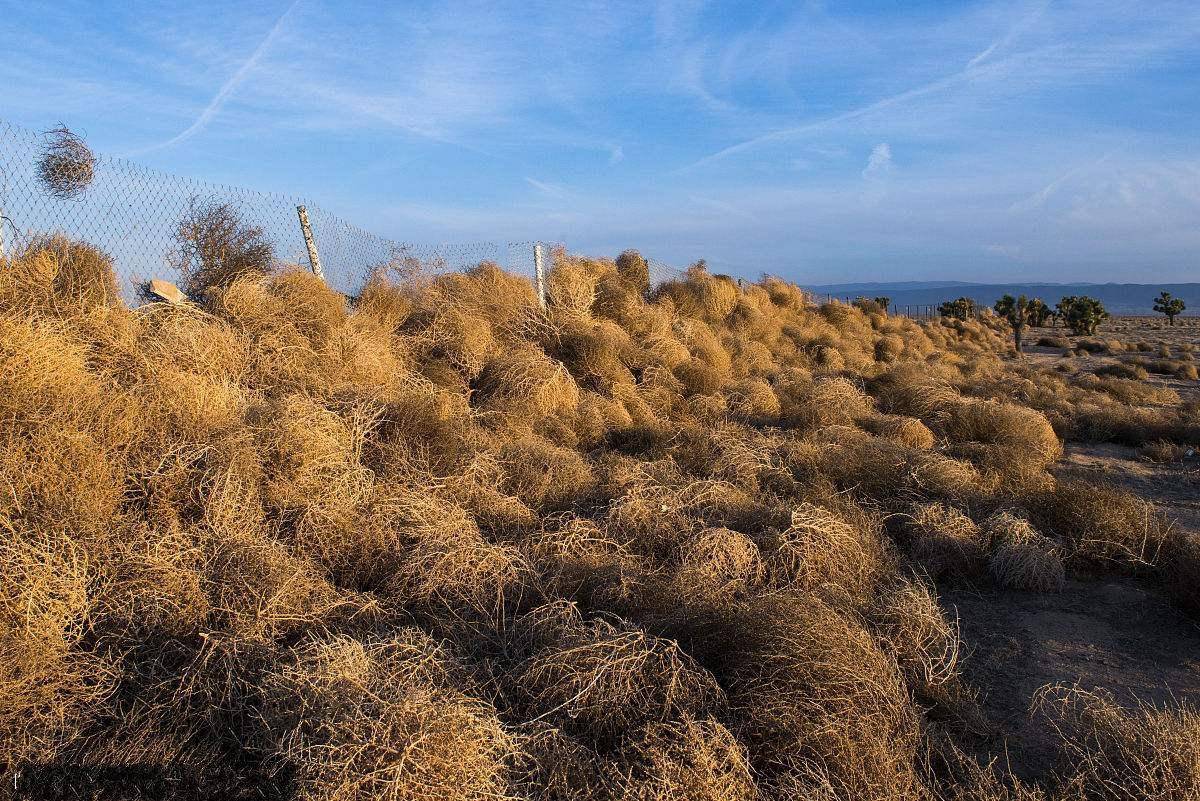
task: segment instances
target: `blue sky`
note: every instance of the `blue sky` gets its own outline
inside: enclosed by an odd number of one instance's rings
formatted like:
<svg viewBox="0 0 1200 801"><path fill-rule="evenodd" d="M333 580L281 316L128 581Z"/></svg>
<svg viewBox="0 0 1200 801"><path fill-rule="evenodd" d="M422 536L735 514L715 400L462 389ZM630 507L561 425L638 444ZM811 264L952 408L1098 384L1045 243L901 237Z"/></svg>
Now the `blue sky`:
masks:
<svg viewBox="0 0 1200 801"><path fill-rule="evenodd" d="M0 0L0 118L42 129L61 121L85 133L93 148L204 180L302 195L377 233L413 242L561 240L577 251L608 255L630 246L677 265L704 257L717 268L746 275L772 272L810 283L858 280L1200 280L1200 2L1074 1L705 3L691 2L354 3L329 0L181 3L95 0L30 3Z"/></svg>

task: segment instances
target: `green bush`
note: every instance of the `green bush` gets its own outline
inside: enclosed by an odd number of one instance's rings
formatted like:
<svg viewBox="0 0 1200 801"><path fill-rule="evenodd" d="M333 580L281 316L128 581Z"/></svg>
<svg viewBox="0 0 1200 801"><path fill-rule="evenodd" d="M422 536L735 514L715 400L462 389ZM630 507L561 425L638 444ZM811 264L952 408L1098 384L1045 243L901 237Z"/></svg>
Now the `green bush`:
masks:
<svg viewBox="0 0 1200 801"><path fill-rule="evenodd" d="M1076 335L1094 335L1100 323L1110 316L1099 300L1086 296L1065 296L1056 306L1064 322L1072 331Z"/></svg>
<svg viewBox="0 0 1200 801"><path fill-rule="evenodd" d="M973 299L966 297L961 297L953 301L947 301L939 305L938 312L940 316L965 321L974 317L976 310L976 305Z"/></svg>

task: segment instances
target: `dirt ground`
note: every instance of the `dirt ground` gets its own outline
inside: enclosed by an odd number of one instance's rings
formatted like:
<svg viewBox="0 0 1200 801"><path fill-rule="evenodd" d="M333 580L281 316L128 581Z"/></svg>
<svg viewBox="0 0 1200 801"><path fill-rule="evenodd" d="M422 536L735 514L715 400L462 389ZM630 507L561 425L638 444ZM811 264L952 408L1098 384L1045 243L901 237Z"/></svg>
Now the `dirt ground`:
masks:
<svg viewBox="0 0 1200 801"><path fill-rule="evenodd" d="M1174 607L1150 580L1107 577L1095 580L1071 580L1061 594L1026 593L989 587L957 589L942 594L943 606L958 616L967 656L964 661L964 677L978 693L994 734L981 740L980 751L1010 766L1018 776L1034 779L1045 774L1054 759L1051 733L1045 721L1030 712L1030 703L1038 688L1055 683L1077 684L1088 690L1107 689L1122 705L1189 703L1200 708L1200 624ZM1200 459L1162 465L1144 460L1135 448L1106 444L1069 443L1055 474L1115 483L1152 502L1184 529L1200 535ZM1096 338L1169 345L1174 356L1182 345L1200 346L1200 320L1192 319L1171 329L1164 320L1118 318L1104 327ZM1153 374L1148 380L1177 390L1184 401L1200 399L1200 382ZM1078 355L1076 369L1091 369L1105 362L1139 355ZM1050 362L1063 359L1061 348L1033 346L1029 350L1031 358ZM1063 331L1038 330L1028 339L1032 343L1042 336L1061 336Z"/></svg>
<svg viewBox="0 0 1200 801"><path fill-rule="evenodd" d="M964 676L980 695L983 708L996 733L981 743L981 750L1025 778L1038 778L1051 766L1054 756L1052 735L1044 720L1030 712L1030 702L1039 688L1055 683L1077 684L1088 690L1108 689L1122 705L1189 703L1200 707L1200 624L1176 609L1152 583L1130 578L1108 578L1069 582L1061 594L1021 593L992 587L957 590L943 594L943 605L957 613L965 647ZM1112 445L1070 445L1057 474L1112 481L1151 500L1184 527L1200 533L1200 465L1158 465L1138 460L1135 449Z"/></svg>

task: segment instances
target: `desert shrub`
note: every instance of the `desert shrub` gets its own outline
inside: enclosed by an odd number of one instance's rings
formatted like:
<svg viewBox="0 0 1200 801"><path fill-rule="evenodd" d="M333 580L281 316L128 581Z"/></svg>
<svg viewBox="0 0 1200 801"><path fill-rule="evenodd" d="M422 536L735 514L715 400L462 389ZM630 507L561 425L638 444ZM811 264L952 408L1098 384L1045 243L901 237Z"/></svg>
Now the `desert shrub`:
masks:
<svg viewBox="0 0 1200 801"><path fill-rule="evenodd" d="M711 323L719 323L729 316L737 305L739 294L736 284L728 276L711 275L703 265L694 265L688 272L685 280L666 282L655 291L660 298L670 298L675 304L681 314L701 319Z"/></svg>
<svg viewBox="0 0 1200 801"><path fill-rule="evenodd" d="M858 519L805 501L792 511L790 525L782 531L761 537L760 543L769 582L777 588L796 588L846 599L858 606L864 606L873 595L876 583L885 572L888 556L879 533L870 520L859 514Z"/></svg>
<svg viewBox="0 0 1200 801"><path fill-rule="evenodd" d="M934 447L936 439L932 431L918 419L901 415L878 415L858 421L861 427L873 434L921 450L929 450Z"/></svg>
<svg viewBox="0 0 1200 801"><path fill-rule="evenodd" d="M903 352L904 346L903 338L893 335L887 335L876 341L874 348L875 360L883 362L893 362L897 360Z"/></svg>
<svg viewBox="0 0 1200 801"><path fill-rule="evenodd" d="M514 677L515 689L529 715L552 723L598 747L613 747L625 733L656 723L679 723L723 706L724 694L711 675L671 642L648 634L621 621L595 620L585 621L571 611L554 623L557 613L550 619L556 629L546 645L536 650L518 669ZM528 614L540 620L544 616L536 610Z"/></svg>
<svg viewBox="0 0 1200 801"><path fill-rule="evenodd" d="M993 551L989 559L989 569L994 579L1004 586L1016 589L1046 592L1062 590L1065 579L1065 571L1056 543L1038 532L1027 520L1010 512L1002 511L988 517L983 526L986 536L993 544Z"/></svg>
<svg viewBox="0 0 1200 801"><path fill-rule="evenodd" d="M537 348L525 347L507 350L485 364L475 384L478 398L483 408L529 424L544 416L570 416L579 402L579 388L565 367Z"/></svg>
<svg viewBox="0 0 1200 801"><path fill-rule="evenodd" d="M1070 341L1064 337L1056 336L1044 337L1039 338L1036 343L1038 346L1054 348L1062 348L1064 349L1072 347Z"/></svg>
<svg viewBox="0 0 1200 801"><path fill-rule="evenodd" d="M531 437L504 443L498 456L504 472L503 488L537 511L558 511L566 509L591 492L595 485L595 480L587 463L577 451L559 447L540 439Z"/></svg>
<svg viewBox="0 0 1200 801"><path fill-rule="evenodd" d="M1194 616L1200 617L1200 539L1193 533L1185 531L1176 531L1166 538L1160 556L1159 569L1170 595L1179 606Z"/></svg>
<svg viewBox="0 0 1200 801"><path fill-rule="evenodd" d="M1166 523L1150 504L1128 492L1109 485L1073 480L1059 480L1054 489L1045 496L1033 516L1039 529L1054 534L1066 544L1068 557L1113 566L1135 567L1154 564L1169 529Z"/></svg>
<svg viewBox="0 0 1200 801"><path fill-rule="evenodd" d="M464 799L503 797L509 790L507 767L515 745L489 704L461 690L450 658L425 635L409 628L388 639L357 640L349 637L311 638L301 642L273 667L264 682L263 736L266 748L280 768L294 768L299 798Z"/></svg>
<svg viewBox="0 0 1200 801"><path fill-rule="evenodd" d="M729 403L730 411L735 418L751 424L768 425L778 420L782 412L782 403L770 384L761 379L745 379L736 383L730 392Z"/></svg>
<svg viewBox="0 0 1200 801"><path fill-rule="evenodd" d="M637 250L626 250L617 257L616 264L618 274L624 282L644 297L648 295L650 288L650 276L648 263Z"/></svg>
<svg viewBox="0 0 1200 801"><path fill-rule="evenodd" d="M31 237L11 259L16 263L8 268L23 271L28 281L20 290L27 302L37 302L36 295L41 295L39 306L43 309L84 310L99 306L109 306L121 303L120 292L111 256L89 244L70 239L60 234Z"/></svg>
<svg viewBox="0 0 1200 801"><path fill-rule="evenodd" d="M1072 332L1077 335L1094 335L1099 324L1110 316L1100 301L1086 296L1066 296L1061 299L1056 307L1065 325L1071 328Z"/></svg>
<svg viewBox="0 0 1200 801"><path fill-rule="evenodd" d="M95 167L95 156L82 138L65 126L61 125L45 133L45 141L37 162L37 174L39 182L48 194L57 199L68 200L80 197L90 185L94 177Z"/></svg>
<svg viewBox="0 0 1200 801"><path fill-rule="evenodd" d="M969 462L944 456L937 453L928 453L914 460L906 476L906 489L911 489L926 497L946 499L962 502L987 493L993 489L996 483L994 478L986 479L976 467Z"/></svg>
<svg viewBox="0 0 1200 801"><path fill-rule="evenodd" d="M591 263L576 259L565 259L557 262L547 278L547 301L556 311L585 316L589 314L596 299L596 293L599 276Z"/></svg>
<svg viewBox="0 0 1200 801"><path fill-rule="evenodd" d="M1112 800L1154 798L1169 801L1193 798L1200 779L1200 713L1187 706L1174 710L1144 707L1132 712L1124 711L1109 694L1060 685L1043 688L1035 698L1035 708L1049 717L1057 730L1060 750L1057 772L1058 791L1063 797Z"/></svg>
<svg viewBox="0 0 1200 801"><path fill-rule="evenodd" d="M102 656L81 651L81 643L92 621L97 570L85 551L64 534L14 532L9 523L0 538L0 571L5 577L0 589L0 764L5 777L12 775L25 761L49 759L81 734L91 715L95 715L116 681L115 665L109 665Z"/></svg>
<svg viewBox="0 0 1200 801"><path fill-rule="evenodd" d="M989 454L992 458L985 461L985 466L1012 474L1020 472L1038 472L1062 455L1062 444L1046 417L1038 412L1016 404L976 399L969 399L951 406L941 429L958 444L974 442L994 447Z"/></svg>
<svg viewBox="0 0 1200 801"><path fill-rule="evenodd" d="M407 321L414 309L414 292L416 279L415 275L408 275L400 280L393 278L393 271L383 266L372 272L355 300L355 309L357 313L366 315L378 321L391 330L396 331Z"/></svg>
<svg viewBox="0 0 1200 801"><path fill-rule="evenodd" d="M0 495L0 520L18 521L39 531L67 530L77 537L101 536L110 530L125 492L120 475L126 465L118 456L132 442L137 421L136 409L124 395L106 391L105 378L89 369L89 349L59 321L0 317L0 413L0 483L6 488Z"/></svg>
<svg viewBox="0 0 1200 801"><path fill-rule="evenodd" d="M525 592L530 568L520 550L508 543L488 541L466 512L451 502L423 492L394 495L384 509L386 515L378 526L383 532L398 532L403 548L389 548L387 554L394 569L381 572L379 593L438 618L491 620L504 613L510 599Z"/></svg>
<svg viewBox="0 0 1200 801"><path fill-rule="evenodd" d="M1149 363L1146 368L1155 374L1167 375L1184 380L1196 380L1200 376L1194 363L1185 361L1169 359L1160 359Z"/></svg>
<svg viewBox="0 0 1200 801"><path fill-rule="evenodd" d="M764 577L764 566L759 547L753 540L742 533L725 528L708 528L701 531L680 548L677 571L677 584L687 603L697 599L713 603L744 597L759 587Z"/></svg>
<svg viewBox="0 0 1200 801"><path fill-rule="evenodd" d="M780 398L783 421L797 428L813 428L832 425L845 425L867 416L873 411L872 399L867 395L851 380L841 377L823 377L805 384L777 386L776 392Z"/></svg>
<svg viewBox="0 0 1200 801"><path fill-rule="evenodd" d="M880 649L871 634L855 619L814 598L800 595L765 597L708 632L709 647L720 652L713 657L729 691L733 728L747 745L761 786L786 798L825 792L837 797L868 799L913 798L917 791L914 772L918 724L894 660Z"/></svg>
<svg viewBox="0 0 1200 801"><path fill-rule="evenodd" d="M1112 353L1113 349L1110 342L1102 340L1082 339L1075 342L1075 348L1081 351L1092 354L1103 353ZM1123 348L1119 348L1117 352L1123 351Z"/></svg>
<svg viewBox="0 0 1200 801"><path fill-rule="evenodd" d="M1147 461L1165 464L1182 462L1186 457L1190 449L1184 446L1164 440L1159 440L1145 444L1139 451L1139 456Z"/></svg>
<svg viewBox="0 0 1200 801"><path fill-rule="evenodd" d="M755 801L759 796L745 748L724 725L714 720L704 719L650 725L629 748L629 761L635 768L634 776L622 790L621 797L638 801L657 801L661 799L687 798L699 801Z"/></svg>
<svg viewBox="0 0 1200 801"><path fill-rule="evenodd" d="M174 236L178 249L171 257L172 264L181 274L180 288L191 298L200 299L210 287L226 287L239 278L266 276L271 269L274 258L273 248L262 229L245 222L240 211L230 203L205 202L193 197L183 218L179 221Z"/></svg>
<svg viewBox="0 0 1200 801"><path fill-rule="evenodd" d="M938 604L936 597L928 586L916 580L902 580L882 593L873 617L881 646L896 659L906 683L912 692L927 702L935 699L958 681L961 644L957 622L949 620Z"/></svg>
<svg viewBox="0 0 1200 801"><path fill-rule="evenodd" d="M1098 376L1108 376L1122 379L1137 380L1141 381L1146 380L1149 376L1148 372L1142 367L1135 365L1118 362L1107 364L1094 369L1094 373Z"/></svg>
<svg viewBox="0 0 1200 801"><path fill-rule="evenodd" d="M963 512L942 502L917 505L906 520L903 542L906 552L923 571L935 579L945 576L960 578L971 578L980 575L985 563L988 544L985 533Z"/></svg>

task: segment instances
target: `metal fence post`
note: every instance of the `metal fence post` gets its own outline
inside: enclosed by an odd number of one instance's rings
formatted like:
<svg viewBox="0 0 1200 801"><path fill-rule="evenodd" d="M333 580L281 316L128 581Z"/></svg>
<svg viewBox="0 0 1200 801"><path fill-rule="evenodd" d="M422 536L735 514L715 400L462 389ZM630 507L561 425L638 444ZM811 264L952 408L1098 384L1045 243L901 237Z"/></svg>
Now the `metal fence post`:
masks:
<svg viewBox="0 0 1200 801"><path fill-rule="evenodd" d="M317 249L309 221L306 208L303 204L296 207L303 236L308 253L311 269L314 274L323 281L324 276Z"/></svg>
<svg viewBox="0 0 1200 801"><path fill-rule="evenodd" d="M536 286L537 294L540 306L544 309L547 305L545 279L541 243L534 243L533 248L535 272Z"/></svg>

